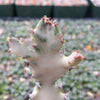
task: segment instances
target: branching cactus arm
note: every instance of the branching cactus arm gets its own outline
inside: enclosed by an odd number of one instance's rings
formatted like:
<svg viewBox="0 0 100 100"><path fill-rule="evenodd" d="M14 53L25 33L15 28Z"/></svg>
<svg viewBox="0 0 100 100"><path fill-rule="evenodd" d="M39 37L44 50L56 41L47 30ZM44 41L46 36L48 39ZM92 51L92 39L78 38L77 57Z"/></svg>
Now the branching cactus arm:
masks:
<svg viewBox="0 0 100 100"><path fill-rule="evenodd" d="M16 54L15 55L23 58L24 59L28 59L29 60L34 58L35 60L38 56L38 55L35 51L34 53L34 49L33 51L30 49L29 48L25 42L21 39L22 40L19 40L13 37L9 38L11 37L8 37L7 41L9 45L10 49L7 51L10 53Z"/></svg>
<svg viewBox="0 0 100 100"><path fill-rule="evenodd" d="M29 62L33 70L32 73L33 73L33 77L40 83L40 87L35 88L35 90L29 95L31 100L65 100L66 95L61 93L59 89L60 88L55 87L54 84L56 80L62 77L65 73L69 69L73 66L74 66L81 62L84 58L84 56L77 51L72 52L72 54L71 55L67 57L63 55L61 57L60 52L60 50L62 46L65 41L63 40L63 36L60 30L56 21L51 20L45 16L39 21L39 22L35 28L36 29L31 29L32 36L33 40L32 43L34 44L27 45L27 43L22 40L21 41L13 37L12 38L8 38L8 44L10 48L9 53L12 53L25 59L29 60Z"/></svg>
<svg viewBox="0 0 100 100"><path fill-rule="evenodd" d="M78 64L83 60L86 58L81 54L80 55L79 51L74 50L74 52L71 52L73 53L69 56L68 57L64 56L63 55L63 59L65 66L64 64L65 68L69 68Z"/></svg>

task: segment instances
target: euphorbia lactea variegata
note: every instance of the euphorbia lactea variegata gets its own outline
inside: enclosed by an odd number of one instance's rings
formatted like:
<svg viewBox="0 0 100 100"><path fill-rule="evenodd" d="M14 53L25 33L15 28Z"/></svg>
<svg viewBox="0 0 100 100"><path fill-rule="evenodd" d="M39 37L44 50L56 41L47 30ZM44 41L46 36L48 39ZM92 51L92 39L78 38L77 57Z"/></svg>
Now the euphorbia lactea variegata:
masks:
<svg viewBox="0 0 100 100"><path fill-rule="evenodd" d="M30 99L28 100L66 100L66 96L63 92L62 94L60 90L58 87L54 86L55 81L63 76L67 70L68 71L72 66L74 66L81 62L84 58L83 54L82 56L78 51L73 51L71 55L67 57L65 55L61 55L60 52L62 45L65 41L63 39L61 31L60 31L57 23L56 22L56 21L51 20L45 16L39 21L39 22L34 30L33 29L31 30L33 39L33 42L29 44L25 41L14 38L15 37L8 38L8 42L10 49L9 48L9 53L12 53L25 59L29 60L30 66L32 67L33 71L32 70L33 76L39 83L40 85L36 85L32 93L32 94L29 95Z"/></svg>

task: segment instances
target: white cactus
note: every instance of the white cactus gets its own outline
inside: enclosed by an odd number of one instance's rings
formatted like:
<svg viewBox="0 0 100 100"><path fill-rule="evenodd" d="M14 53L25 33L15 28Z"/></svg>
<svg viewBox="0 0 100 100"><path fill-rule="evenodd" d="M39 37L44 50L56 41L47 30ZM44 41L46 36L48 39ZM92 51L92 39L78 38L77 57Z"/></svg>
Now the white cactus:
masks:
<svg viewBox="0 0 100 100"><path fill-rule="evenodd" d="M77 64L84 59L84 55L83 57L78 51L71 52L73 53L71 55L67 57L64 55L60 55L60 50L62 46L62 45L65 41L63 40L61 31L59 29L58 25L55 20L54 22L45 16L39 21L39 22L34 30L31 30L34 43L33 45L27 45L27 43L14 38L8 38L8 43L10 48L9 53L12 53L25 59L29 60L29 62L33 70L33 76L40 84L36 85L35 89L33 90L32 94L29 95L30 99L31 100L66 100L68 95L61 93L60 88L54 86L55 81L63 76L67 70L68 71L72 66L78 65Z"/></svg>

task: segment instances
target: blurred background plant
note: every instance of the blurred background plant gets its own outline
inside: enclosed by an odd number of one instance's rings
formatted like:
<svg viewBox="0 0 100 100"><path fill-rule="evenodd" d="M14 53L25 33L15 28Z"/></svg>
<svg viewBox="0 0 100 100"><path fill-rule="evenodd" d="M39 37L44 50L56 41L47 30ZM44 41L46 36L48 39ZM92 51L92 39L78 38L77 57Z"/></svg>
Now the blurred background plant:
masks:
<svg viewBox="0 0 100 100"><path fill-rule="evenodd" d="M100 28L100 21L96 20L58 20L59 25L64 35L64 38L66 41L62 48L65 52L65 55L69 55L74 49L80 50L79 51L87 58L77 66L74 67L77 69L72 69L71 71L67 72L63 78L58 80L55 84L58 85L62 82L62 87L64 88L64 92L70 91L70 94L71 100L96 100L96 98L99 98L98 100L100 99ZM23 100L23 99L28 92L35 84L35 80L32 78L31 73L31 68L30 66L26 67L23 65L24 61L20 58L13 55L11 55L7 52L8 48L6 42L7 37L13 36L18 38L22 37L23 38L28 38L25 36L30 36L29 32L27 31L31 28L34 28L38 21L38 18L37 20L31 19L32 20L15 21L17 20L11 21L5 20L0 20L0 100Z"/></svg>

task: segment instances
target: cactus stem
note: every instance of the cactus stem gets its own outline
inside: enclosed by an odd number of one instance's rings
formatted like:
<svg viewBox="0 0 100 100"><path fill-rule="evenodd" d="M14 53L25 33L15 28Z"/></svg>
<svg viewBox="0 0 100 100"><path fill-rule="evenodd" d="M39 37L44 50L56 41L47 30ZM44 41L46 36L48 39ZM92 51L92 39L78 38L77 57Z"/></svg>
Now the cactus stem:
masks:
<svg viewBox="0 0 100 100"><path fill-rule="evenodd" d="M74 52L72 52L72 54L67 57L64 54L65 49L61 48L63 44L64 43L66 42L63 37L63 35L59 28L58 24L55 19L47 18L47 16L44 16L38 23L34 29L31 28L29 32L32 33L31 36L30 40L17 39L13 37L11 38L9 37L7 41L7 42L10 48L7 52L12 53L16 55L16 56L20 56L22 59L26 59L28 61L24 62L24 65L27 69L24 68L26 72L30 71L28 67L29 65L31 66L33 70L32 73L32 77L37 79L36 80L36 81L40 81L34 85L36 85L32 93L28 95L28 99L31 100L66 100L64 99L68 100L69 98L69 93L65 95L59 91L62 89L62 84L59 85L59 88L53 86L55 82L57 79L62 77L66 71L70 71L70 70L74 68L71 66L74 66L80 63L85 58L81 53L80 55L79 51L74 50ZM52 64L53 62L53 66ZM66 70L65 69L66 67ZM44 95L45 94L47 95ZM65 99L64 97L65 96ZM49 97L51 98L48 98Z"/></svg>

